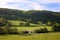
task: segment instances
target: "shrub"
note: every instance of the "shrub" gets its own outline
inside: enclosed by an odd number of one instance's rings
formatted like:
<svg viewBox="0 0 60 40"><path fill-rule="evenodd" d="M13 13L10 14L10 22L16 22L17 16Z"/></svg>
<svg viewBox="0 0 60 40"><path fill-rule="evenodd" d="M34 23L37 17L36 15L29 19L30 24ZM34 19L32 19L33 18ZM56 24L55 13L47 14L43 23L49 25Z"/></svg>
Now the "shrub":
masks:
<svg viewBox="0 0 60 40"><path fill-rule="evenodd" d="M0 28L0 34L4 34L4 32L3 28Z"/></svg>
<svg viewBox="0 0 60 40"><path fill-rule="evenodd" d="M48 32L47 28L39 28L41 29L37 29L33 32L38 33L47 33Z"/></svg>
<svg viewBox="0 0 60 40"><path fill-rule="evenodd" d="M27 22L26 21L25 26L30 26L30 24L31 23Z"/></svg>
<svg viewBox="0 0 60 40"><path fill-rule="evenodd" d="M24 23L22 22L21 21L20 26L24 26Z"/></svg>
<svg viewBox="0 0 60 40"><path fill-rule="evenodd" d="M10 28L5 27L3 28L4 27L0 28L0 34L18 34L17 29L18 28L12 28L8 27Z"/></svg>
<svg viewBox="0 0 60 40"><path fill-rule="evenodd" d="M44 33L47 33L48 32L47 28L43 28L40 30Z"/></svg>
<svg viewBox="0 0 60 40"><path fill-rule="evenodd" d="M1 27L0 30L0 34L4 34L8 33L8 31L7 27Z"/></svg>
<svg viewBox="0 0 60 40"><path fill-rule="evenodd" d="M52 27L52 31L55 32L60 32L60 25L54 24Z"/></svg>
<svg viewBox="0 0 60 40"><path fill-rule="evenodd" d="M17 28L9 28L8 31L9 34L19 34L17 32Z"/></svg>

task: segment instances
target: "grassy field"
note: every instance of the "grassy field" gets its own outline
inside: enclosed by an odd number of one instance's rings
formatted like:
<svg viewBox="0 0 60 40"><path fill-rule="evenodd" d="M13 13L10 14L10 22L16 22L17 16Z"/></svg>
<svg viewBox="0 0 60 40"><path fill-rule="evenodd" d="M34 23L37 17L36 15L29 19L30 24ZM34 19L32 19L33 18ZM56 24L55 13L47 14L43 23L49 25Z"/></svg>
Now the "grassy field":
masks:
<svg viewBox="0 0 60 40"><path fill-rule="evenodd" d="M7 21L9 22L13 25L19 25L20 22L24 22L23 21L19 21L9 20Z"/></svg>
<svg viewBox="0 0 60 40"><path fill-rule="evenodd" d="M19 30L18 31L24 30L33 31L40 28L45 28L43 27L15 27ZM45 27L50 31L51 31L51 27ZM13 28L14 28L14 27L13 26Z"/></svg>
<svg viewBox="0 0 60 40"><path fill-rule="evenodd" d="M39 34L33 33L30 35L16 35L12 34L0 35L0 40L60 40L60 32L53 32L51 33L41 33ZM34 31L36 29L42 28L46 27L50 32L51 28L50 26L45 26L33 27L20 27L16 26L18 27L11 27L13 28L17 28L19 30L17 31L25 30ZM18 25L20 25L18 24L22 21L16 21L18 22L14 21L8 21L10 22L15 25L15 24Z"/></svg>
<svg viewBox="0 0 60 40"><path fill-rule="evenodd" d="M47 33L43 34L45 33L41 34L34 34L29 36L17 35L0 35L0 40L60 40L60 32L56 32L58 33Z"/></svg>
<svg viewBox="0 0 60 40"><path fill-rule="evenodd" d="M24 27L18 26L15 27L19 30L33 30L45 27L49 30L51 30L51 27L50 26L40 25L30 23L30 24L36 26L34 25L38 25L36 27L32 27L28 26L30 27L22 26ZM18 24L22 22L25 23L24 21L19 21L9 20L9 22L13 25L20 25ZM14 28L14 27L13 26L13 28Z"/></svg>
<svg viewBox="0 0 60 40"><path fill-rule="evenodd" d="M13 25L20 25L21 21L23 23L27 23L23 21L22 21L10 20L7 21L9 22ZM32 24L31 22L30 24Z"/></svg>

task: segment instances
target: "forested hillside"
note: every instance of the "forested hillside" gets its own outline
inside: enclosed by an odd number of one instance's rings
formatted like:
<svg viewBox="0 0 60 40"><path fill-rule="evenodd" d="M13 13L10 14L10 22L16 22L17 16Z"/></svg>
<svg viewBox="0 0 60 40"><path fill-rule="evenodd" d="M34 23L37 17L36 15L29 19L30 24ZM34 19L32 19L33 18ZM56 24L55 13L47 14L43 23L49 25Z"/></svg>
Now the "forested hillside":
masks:
<svg viewBox="0 0 60 40"><path fill-rule="evenodd" d="M25 21L29 21L33 23L38 23L39 21L43 23L45 23L49 21L53 22L60 23L60 12L56 12L43 10L44 11L36 10L31 10L27 11L21 10L12 9L0 8L0 16L2 16L7 20L18 20Z"/></svg>

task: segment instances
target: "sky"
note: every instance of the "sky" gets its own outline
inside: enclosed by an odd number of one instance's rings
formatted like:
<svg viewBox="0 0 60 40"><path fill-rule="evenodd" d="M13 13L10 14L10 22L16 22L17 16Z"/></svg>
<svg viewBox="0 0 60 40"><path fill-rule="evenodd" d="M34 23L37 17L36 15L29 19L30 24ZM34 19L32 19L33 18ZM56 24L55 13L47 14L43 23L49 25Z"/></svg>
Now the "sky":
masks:
<svg viewBox="0 0 60 40"><path fill-rule="evenodd" d="M47 10L51 11L60 12L60 0L0 0L0 8L7 8L12 9L25 10Z"/></svg>

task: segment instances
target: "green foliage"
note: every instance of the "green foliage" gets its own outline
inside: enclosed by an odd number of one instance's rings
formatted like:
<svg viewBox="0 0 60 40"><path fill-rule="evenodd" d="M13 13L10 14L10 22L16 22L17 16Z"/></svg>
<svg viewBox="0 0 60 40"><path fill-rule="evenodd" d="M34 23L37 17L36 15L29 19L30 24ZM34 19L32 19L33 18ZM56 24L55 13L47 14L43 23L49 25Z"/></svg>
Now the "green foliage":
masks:
<svg viewBox="0 0 60 40"><path fill-rule="evenodd" d="M37 29L36 28L35 33L47 33L48 32L47 28L39 28L41 29Z"/></svg>
<svg viewBox="0 0 60 40"><path fill-rule="evenodd" d="M30 24L31 23L27 22L26 21L25 26L30 26Z"/></svg>
<svg viewBox="0 0 60 40"><path fill-rule="evenodd" d="M42 25L42 21L41 23L39 20L38 25Z"/></svg>
<svg viewBox="0 0 60 40"><path fill-rule="evenodd" d="M45 24L48 26L52 26L56 24L56 22L53 22L49 21Z"/></svg>
<svg viewBox="0 0 60 40"><path fill-rule="evenodd" d="M22 22L20 22L20 26L24 26L24 23Z"/></svg>
<svg viewBox="0 0 60 40"><path fill-rule="evenodd" d="M46 24L46 25L51 26L52 26L52 22L48 21Z"/></svg>
<svg viewBox="0 0 60 40"><path fill-rule="evenodd" d="M60 32L60 24L54 24L52 27L52 31L56 32Z"/></svg>
<svg viewBox="0 0 60 40"><path fill-rule="evenodd" d="M4 20L0 15L0 26L4 26L4 21L2 20Z"/></svg>
<svg viewBox="0 0 60 40"><path fill-rule="evenodd" d="M30 20L26 20L28 21L25 23L25 26L30 26Z"/></svg>
<svg viewBox="0 0 60 40"><path fill-rule="evenodd" d="M0 27L0 34L4 34L4 29Z"/></svg>
<svg viewBox="0 0 60 40"><path fill-rule="evenodd" d="M5 26L7 23L7 19L6 21L4 17L2 17L2 14L0 17L0 26Z"/></svg>
<svg viewBox="0 0 60 40"><path fill-rule="evenodd" d="M40 20L42 23L46 23L47 21L51 21L54 22L52 21L59 23L60 23L60 16L57 16L60 15L60 12L55 12L43 10L44 11L36 10L31 10L27 11L21 10L9 9L0 8L0 14L5 16L3 17L8 20L16 20L27 21L28 19L32 19L30 21L33 23L38 23ZM55 15L56 13L57 15Z"/></svg>
<svg viewBox="0 0 60 40"><path fill-rule="evenodd" d="M6 27L2 27L1 29L0 27L0 34L18 34L17 29L15 28Z"/></svg>
<svg viewBox="0 0 60 40"><path fill-rule="evenodd" d="M17 29L18 28L9 28L8 31L9 34L18 34Z"/></svg>

